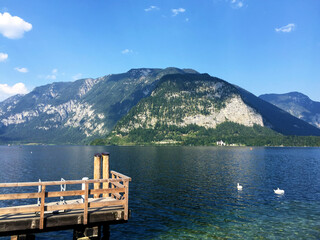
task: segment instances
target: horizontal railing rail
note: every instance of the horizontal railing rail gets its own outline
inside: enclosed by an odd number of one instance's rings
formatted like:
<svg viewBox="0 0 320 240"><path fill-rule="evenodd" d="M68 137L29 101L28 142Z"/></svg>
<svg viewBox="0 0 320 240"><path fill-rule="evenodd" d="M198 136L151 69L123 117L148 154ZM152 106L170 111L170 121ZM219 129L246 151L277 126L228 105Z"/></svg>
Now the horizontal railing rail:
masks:
<svg viewBox="0 0 320 240"><path fill-rule="evenodd" d="M88 224L88 210L91 208L98 208L119 206L124 208L124 220L128 220L128 204L129 182L131 178L111 170L112 178L106 179L73 180L59 181L30 182L10 183L0 183L0 188L23 187L41 186L41 192L21 193L14 193L0 194L0 200L32 199L36 198L40 199L40 205L25 205L10 207L6 207L0 208L0 215L12 214L35 213L39 213L39 228L44 229L44 216L45 212L51 212L63 210L62 211L83 209L83 224ZM68 196L81 196L81 201L73 201L69 204L50 205L50 202L45 203L47 198L60 197L65 197ZM56 191L47 191L45 186L64 185L70 185L72 184L82 184L82 190ZM107 187L100 189L100 185L97 189L90 189L88 185L94 183L107 183ZM89 195L99 196L98 197L93 199L103 200L101 201L94 201L89 199ZM100 194L104 197L110 197L110 199L103 201L104 199L100 198Z"/></svg>
<svg viewBox="0 0 320 240"><path fill-rule="evenodd" d="M73 184L77 184L88 183L88 184L92 183L96 183L111 182L109 183L115 182L119 182L119 180L111 179L91 179L87 180L75 180L57 181L52 181L34 182L27 182L9 183L0 183L0 188L9 187L19 187L38 186L46 186L55 185L68 184L66 185ZM129 176L128 179L124 179L131 181L131 179Z"/></svg>
<svg viewBox="0 0 320 240"><path fill-rule="evenodd" d="M117 176L119 178L124 180L128 180L131 181L131 178L123 174L119 173L115 171L110 171L111 175Z"/></svg>

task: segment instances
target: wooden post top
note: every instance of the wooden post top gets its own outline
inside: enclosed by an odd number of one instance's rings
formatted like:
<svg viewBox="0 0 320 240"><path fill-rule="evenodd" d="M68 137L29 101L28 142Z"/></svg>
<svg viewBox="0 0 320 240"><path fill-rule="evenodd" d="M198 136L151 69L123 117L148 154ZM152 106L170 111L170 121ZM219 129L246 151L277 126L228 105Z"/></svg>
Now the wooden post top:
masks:
<svg viewBox="0 0 320 240"><path fill-rule="evenodd" d="M100 155L104 156L108 155L109 157L110 153L108 152L104 152Z"/></svg>
<svg viewBox="0 0 320 240"><path fill-rule="evenodd" d="M93 156L96 157L101 157L101 154L99 153L97 153Z"/></svg>

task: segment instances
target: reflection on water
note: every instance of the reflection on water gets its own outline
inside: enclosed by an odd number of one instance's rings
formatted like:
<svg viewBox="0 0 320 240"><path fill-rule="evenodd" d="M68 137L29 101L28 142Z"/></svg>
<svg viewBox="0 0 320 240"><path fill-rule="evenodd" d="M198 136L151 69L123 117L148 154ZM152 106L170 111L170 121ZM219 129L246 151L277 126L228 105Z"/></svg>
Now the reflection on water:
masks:
<svg viewBox="0 0 320 240"><path fill-rule="evenodd" d="M132 217L127 224L111 227L111 239L223 239L227 238L240 239L251 239L255 238L268 239L291 238L306 239L320 239L320 148L246 148L184 147L99 147L77 146L32 146L12 147L0 146L0 161L1 167L0 182L37 181L40 177L43 181L64 179L80 179L85 176L92 177L93 169L93 155L98 152L110 151L111 157L110 168L130 176L133 180L130 184L130 207L132 211ZM57 232L37 235L38 239L71 239L72 231ZM277 196L272 191L278 187L285 190L285 195ZM237 191L236 185L238 181L243 187L243 191Z"/></svg>

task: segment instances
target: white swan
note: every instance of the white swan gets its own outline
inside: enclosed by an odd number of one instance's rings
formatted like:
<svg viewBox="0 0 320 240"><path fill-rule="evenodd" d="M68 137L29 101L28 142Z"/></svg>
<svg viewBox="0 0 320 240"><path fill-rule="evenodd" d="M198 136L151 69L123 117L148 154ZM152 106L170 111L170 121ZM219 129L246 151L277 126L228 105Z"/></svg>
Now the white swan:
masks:
<svg viewBox="0 0 320 240"><path fill-rule="evenodd" d="M237 188L238 190L242 190L243 188L238 182L237 184Z"/></svg>
<svg viewBox="0 0 320 240"><path fill-rule="evenodd" d="M280 196L280 194L284 194L284 190L282 190L278 188L275 190L274 191L275 194L279 194Z"/></svg>

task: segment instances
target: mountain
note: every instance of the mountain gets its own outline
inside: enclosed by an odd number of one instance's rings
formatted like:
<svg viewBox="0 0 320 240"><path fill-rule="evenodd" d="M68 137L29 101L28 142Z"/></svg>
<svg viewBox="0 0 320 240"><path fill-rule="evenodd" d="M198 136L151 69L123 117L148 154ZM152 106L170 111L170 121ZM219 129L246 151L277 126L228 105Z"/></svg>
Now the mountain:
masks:
<svg viewBox="0 0 320 240"><path fill-rule="evenodd" d="M97 138L102 138L109 134L116 136L123 133L128 135L136 133L142 129L153 134L160 134L162 130L166 132L164 139L170 135L188 136L193 136L185 144L194 144L202 134L223 138L230 136L249 139L258 136L267 136L278 137L279 133L287 135L309 135L320 136L320 130L294 117L271 104L264 101L248 92L221 79L212 77L207 74L200 74L194 70L173 68L159 69L141 68L132 69L125 73L107 75L96 79L90 78L78 80L74 82L58 82L38 87L28 94L14 96L0 103L0 143L31 143L80 144L88 143ZM157 129L163 129L156 133ZM207 144L204 140L201 144Z"/></svg>
<svg viewBox="0 0 320 240"><path fill-rule="evenodd" d="M280 108L294 116L307 122L319 128L320 128L320 102L313 101L307 96L301 93L297 92L292 92L284 94L265 94L258 97Z"/></svg>
<svg viewBox="0 0 320 240"><path fill-rule="evenodd" d="M282 134L286 135L309 136L319 136L319 129L311 125L306 122L295 117L283 110L279 108L274 105L267 102L247 91L243 89L238 87L244 101L264 116L265 125Z"/></svg>
<svg viewBox="0 0 320 240"><path fill-rule="evenodd" d="M25 143L29 142L42 143L81 144L86 143L97 137L103 136L111 130L119 119L129 111L142 98L149 95L153 88L155 82L165 75L172 74L196 73L196 71L188 69L184 70L175 68L157 69L141 68L143 69L132 69L126 73L116 74L112 74L102 77L94 79L91 78L78 80L74 82L58 82L35 88L33 91L23 96L19 95L10 98L0 103L0 142L5 143L13 142Z"/></svg>
<svg viewBox="0 0 320 240"><path fill-rule="evenodd" d="M193 143L203 140L205 144L223 138L229 138L230 141L238 140L244 136L251 137L266 136L275 138L281 136L277 133L288 135L311 135L320 136L320 130L303 121L296 118L271 104L264 101L250 93L221 79L212 77L207 74L189 74L172 74L164 76L157 82L155 87L150 96L144 98L125 115L116 125L114 129L104 143L111 144L125 144L148 143L152 142L157 144L166 143L180 143L184 144ZM208 136L204 140L203 135Z"/></svg>

